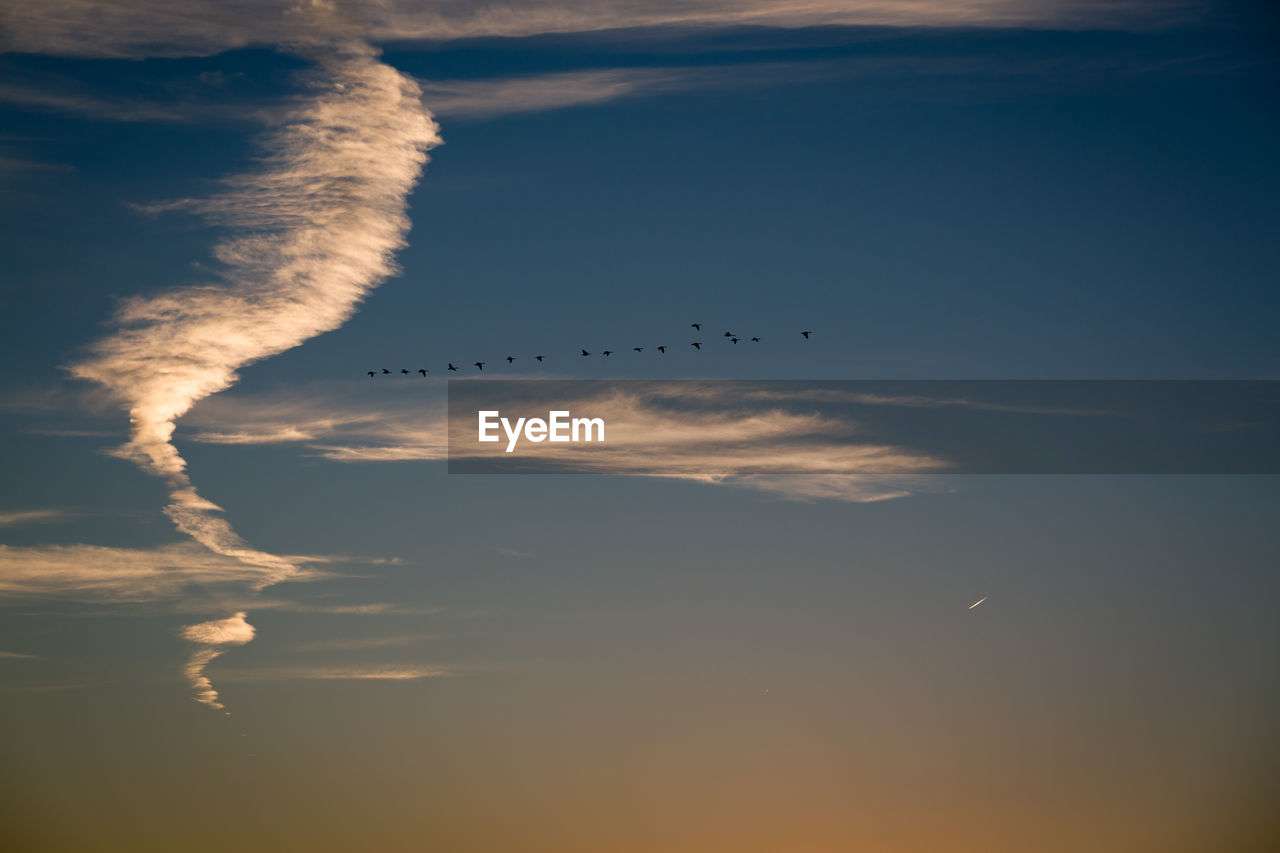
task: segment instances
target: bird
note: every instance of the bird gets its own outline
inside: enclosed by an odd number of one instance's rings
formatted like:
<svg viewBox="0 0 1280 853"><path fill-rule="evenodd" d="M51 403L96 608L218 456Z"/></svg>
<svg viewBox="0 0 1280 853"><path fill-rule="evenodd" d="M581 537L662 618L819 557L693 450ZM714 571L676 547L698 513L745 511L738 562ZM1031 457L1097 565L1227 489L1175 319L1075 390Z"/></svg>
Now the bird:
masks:
<svg viewBox="0 0 1280 853"><path fill-rule="evenodd" d="M753 342L759 342L762 340L758 337L752 337L750 340Z"/></svg>
<svg viewBox="0 0 1280 853"><path fill-rule="evenodd" d="M401 371L400 371L402 375L407 375L411 372L406 369L401 369Z"/></svg>
<svg viewBox="0 0 1280 853"><path fill-rule="evenodd" d="M666 347L667 346L663 345L657 347L657 350L661 353L665 354Z"/></svg>
<svg viewBox="0 0 1280 853"><path fill-rule="evenodd" d="M723 336L726 337L730 337L730 338L734 337L734 333L726 331Z"/></svg>
<svg viewBox="0 0 1280 853"><path fill-rule="evenodd" d="M590 354L587 350L583 349L581 351L581 355L584 357L590 356Z"/></svg>
<svg viewBox="0 0 1280 853"><path fill-rule="evenodd" d="M506 359L509 365L510 364L514 361L516 357L508 356Z"/></svg>
<svg viewBox="0 0 1280 853"><path fill-rule="evenodd" d="M701 342L692 342L691 345L692 346L700 350L701 346Z"/></svg>
<svg viewBox="0 0 1280 853"><path fill-rule="evenodd" d="M368 371L368 376L372 377L376 376L376 372L374 371Z"/></svg>
<svg viewBox="0 0 1280 853"><path fill-rule="evenodd" d="M804 338L808 339L811 333L808 331L802 331L801 333Z"/></svg>
<svg viewBox="0 0 1280 853"><path fill-rule="evenodd" d="M425 378L429 372L428 369L419 369L417 372L419 373Z"/></svg>
<svg viewBox="0 0 1280 853"><path fill-rule="evenodd" d="M459 369L451 363L448 363L448 368L446 368L450 371L456 371Z"/></svg>
<svg viewBox="0 0 1280 853"><path fill-rule="evenodd" d="M541 355L534 356L535 357L537 361L542 362L545 356Z"/></svg>
<svg viewBox="0 0 1280 853"><path fill-rule="evenodd" d="M692 322L691 327L696 329L697 330L701 330L701 324L699 323L693 323Z"/></svg>
<svg viewBox="0 0 1280 853"><path fill-rule="evenodd" d="M383 368L381 372L385 375L391 373L391 371L387 369Z"/></svg>
<svg viewBox="0 0 1280 853"><path fill-rule="evenodd" d="M733 337L732 336L731 341L733 344L737 344L739 342L739 338L737 337Z"/></svg>
<svg viewBox="0 0 1280 853"><path fill-rule="evenodd" d="M614 353L613 352L613 351L608 350L604 350L603 349L602 354L607 357Z"/></svg>
<svg viewBox="0 0 1280 853"><path fill-rule="evenodd" d="M480 370L483 371L485 362L482 362L478 361L473 364Z"/></svg>
<svg viewBox="0 0 1280 853"><path fill-rule="evenodd" d="M643 347L632 347L633 351L639 353L643 351Z"/></svg>

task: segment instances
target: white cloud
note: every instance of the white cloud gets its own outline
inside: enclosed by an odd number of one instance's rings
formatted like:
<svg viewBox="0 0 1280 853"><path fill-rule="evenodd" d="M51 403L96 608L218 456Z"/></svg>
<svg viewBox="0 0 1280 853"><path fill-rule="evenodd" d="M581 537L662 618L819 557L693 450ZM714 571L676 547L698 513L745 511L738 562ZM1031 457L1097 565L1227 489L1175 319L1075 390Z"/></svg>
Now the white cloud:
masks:
<svg viewBox="0 0 1280 853"><path fill-rule="evenodd" d="M441 141L413 81L381 62L363 44L346 42L335 35L294 49L316 61L310 96L283 116L264 142L266 152L261 169L225 180L225 191L208 199L185 199L166 206L195 211L234 234L214 248L222 267L221 281L132 299L117 312L115 333L93 345L90 356L71 366L72 375L104 386L130 413L130 440L116 452L169 482L171 500L165 511L181 531L216 553L262 570L259 587L285 580L300 570L291 560L248 547L220 514L220 508L198 494L171 439L176 421L199 400L234 385L238 370L342 325L370 290L395 271L392 254L403 245L409 225L405 200L427 160L426 150Z"/></svg>
<svg viewBox="0 0 1280 853"><path fill-rule="evenodd" d="M441 667L387 665L383 666L346 667L328 666L306 667L269 667L257 669L220 672L219 680L238 681L312 680L384 680L399 681L452 676L451 670Z"/></svg>
<svg viewBox="0 0 1280 853"><path fill-rule="evenodd" d="M138 602L176 599L193 587L260 586L272 571L192 544L183 543L148 549L120 548L80 544L19 547L0 545L0 597L20 599L53 598L84 602ZM283 558L298 568L290 580L315 580L327 575L314 565L327 562L327 558L294 555Z"/></svg>
<svg viewBox="0 0 1280 853"><path fill-rule="evenodd" d="M1198 5L1178 0L535 0L350 0L339 5L325 0L227 0L214 4L199 0L42 0L38 3L7 3L0 6L0 49L74 56L177 56L210 55L234 48L317 40L340 34L374 43L494 36L515 37L552 33L579 33L637 27L705 27L764 26L788 28L818 26L1039 27L1112 29L1168 25L1195 13Z"/></svg>
<svg viewBox="0 0 1280 853"><path fill-rule="evenodd" d="M58 509L36 509L34 510L10 511L0 511L0 527L26 525L24 524L55 522L65 520L74 514Z"/></svg>
<svg viewBox="0 0 1280 853"><path fill-rule="evenodd" d="M255 637L255 628L246 621L246 612L238 612L229 617L188 626L183 631L183 638L204 647L194 652L183 670L195 691L197 701L216 709L221 709L225 706L219 702L219 696L205 672L209 664L224 653L227 647L247 644Z"/></svg>

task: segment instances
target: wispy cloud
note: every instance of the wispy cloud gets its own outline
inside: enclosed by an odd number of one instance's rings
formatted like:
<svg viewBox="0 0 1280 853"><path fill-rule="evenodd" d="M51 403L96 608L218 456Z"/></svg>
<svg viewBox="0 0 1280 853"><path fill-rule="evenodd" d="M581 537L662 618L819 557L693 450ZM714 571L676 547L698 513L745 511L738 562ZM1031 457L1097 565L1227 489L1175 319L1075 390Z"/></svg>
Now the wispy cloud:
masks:
<svg viewBox="0 0 1280 853"><path fill-rule="evenodd" d="M0 511L0 527L6 527L37 523L45 523L63 521L76 515L64 510L48 508L16 511Z"/></svg>
<svg viewBox="0 0 1280 853"><path fill-rule="evenodd" d="M769 26L783 28L822 26L1136 28L1167 25L1195 14L1204 4L1173 0L548 0L505 2L501 0L352 0L339 6L320 0L300 5L287 0L227 0L216 5L189 0L135 0L126 4L100 0L45 0L39 3L11 3L0 7L0 50L77 56L123 57L210 55L238 47L279 44L312 39L333 27L316 11L327 11L329 20L340 18L350 35L376 43L500 36L518 37L552 33L581 33L632 28Z"/></svg>
<svg viewBox="0 0 1280 853"><path fill-rule="evenodd" d="M300 575L298 562L249 547L221 515L221 508L199 495L172 440L176 421L198 401L234 385L239 370L343 324L369 292L394 272L393 253L403 246L409 226L405 201L427 161L426 150L440 142L435 123L421 103L417 83L377 59L376 51L350 33L350 24L325 3L288 11L290 49L315 63L309 95L283 114L263 142L265 153L259 169L227 179L224 191L210 198L177 200L159 207L192 211L233 233L213 250L222 267L219 280L129 300L118 310L115 333L94 344L88 357L70 366L71 375L103 386L130 414L130 439L117 453L167 481L171 498L165 512L180 530L214 553L250 567L256 589ZM150 9L171 23L209 20L189 6ZM61 10L74 17L87 11L110 17L119 6L73 3ZM39 11L7 13L26 33L41 25Z"/></svg>
<svg viewBox="0 0 1280 853"><path fill-rule="evenodd" d="M233 681L316 680L374 680L399 681L446 677L453 674L449 669L442 667L387 665L383 666L347 667L328 666L302 667L267 667L256 669L227 671L218 673L220 680Z"/></svg>
<svg viewBox="0 0 1280 853"><path fill-rule="evenodd" d="M901 497L918 488L935 488L918 477L867 476L868 470L929 473L943 469L942 461L857 437L852 422L778 407L783 403L804 403L820 392L798 386L789 396L764 391L759 398L727 397L714 387L682 383L654 383L643 395L616 389L591 398L558 400L556 405L604 416L610 425L611 447L606 455L586 445L558 446L556 468L625 476L663 477L761 491L803 501L829 499L863 502ZM449 458L448 425L442 398L416 395L397 401L360 394L361 382L341 393L225 395L200 406L188 420L192 440L242 444L296 442L312 454L343 463L436 461ZM679 417L661 416L654 400L660 397L667 403L679 399L683 409ZM864 394L863 404L923 406L926 400L875 400ZM455 442L454 459L465 458L473 432ZM935 405L959 405L961 401L937 400ZM769 468L789 472L783 476L767 474Z"/></svg>
<svg viewBox="0 0 1280 853"><path fill-rule="evenodd" d="M229 647L247 644L254 638L255 628L246 621L246 612L238 612L227 618L200 623L186 627L183 632L184 639L202 646L189 659L184 671L195 693L197 701L216 709L223 709L224 705L219 702L219 696L205 672L209 664Z"/></svg>
<svg viewBox="0 0 1280 853"><path fill-rule="evenodd" d="M39 660L44 659L38 655L12 652L0 650L0 659L33 660Z"/></svg>
<svg viewBox="0 0 1280 853"><path fill-rule="evenodd" d="M209 588L240 585L259 586L271 570L191 544L184 543L148 549L109 547L83 544L18 547L0 545L0 597L15 599L55 598L83 602L143 602L175 599L194 587ZM317 566L329 562L328 558L291 555L284 559L298 568L291 580L316 580L328 574Z"/></svg>

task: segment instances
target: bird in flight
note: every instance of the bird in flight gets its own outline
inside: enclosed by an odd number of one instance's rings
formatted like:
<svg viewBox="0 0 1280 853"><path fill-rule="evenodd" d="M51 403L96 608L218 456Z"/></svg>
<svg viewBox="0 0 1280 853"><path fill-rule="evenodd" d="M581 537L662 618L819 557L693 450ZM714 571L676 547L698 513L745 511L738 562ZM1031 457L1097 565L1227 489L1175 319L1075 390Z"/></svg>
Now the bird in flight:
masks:
<svg viewBox="0 0 1280 853"><path fill-rule="evenodd" d="M752 337L750 340L753 342L759 342L762 340L758 337Z"/></svg>
<svg viewBox="0 0 1280 853"><path fill-rule="evenodd" d="M383 368L381 372L385 375L391 373L391 371L387 369Z"/></svg>
<svg viewBox="0 0 1280 853"><path fill-rule="evenodd" d="M739 338L735 336L736 337L731 337L731 341L733 344L737 344L739 342Z"/></svg>
<svg viewBox="0 0 1280 853"><path fill-rule="evenodd" d="M665 354L666 347L667 346L663 345L657 347L657 350L661 353Z"/></svg>
<svg viewBox="0 0 1280 853"><path fill-rule="evenodd" d="M426 369L419 369L417 372L421 374L424 378L426 377L429 371Z"/></svg>
<svg viewBox="0 0 1280 853"><path fill-rule="evenodd" d="M984 596L984 597L968 607L969 611L975 608L979 605L986 601L989 596Z"/></svg>
<svg viewBox="0 0 1280 853"><path fill-rule="evenodd" d="M691 345L692 346L700 350L701 346L701 342L692 342Z"/></svg>
<svg viewBox="0 0 1280 853"><path fill-rule="evenodd" d="M803 331L801 332L802 336L806 339L809 339L809 337L811 333L808 331Z"/></svg>
<svg viewBox="0 0 1280 853"><path fill-rule="evenodd" d="M701 330L701 324L699 323L693 323L692 322L691 327L696 329L697 330Z"/></svg>
<svg viewBox="0 0 1280 853"><path fill-rule="evenodd" d="M407 375L411 372L406 369L401 369L401 371L400 371L402 375Z"/></svg>
<svg viewBox="0 0 1280 853"><path fill-rule="evenodd" d="M734 333L726 331L723 336L731 338L734 337Z"/></svg>
<svg viewBox="0 0 1280 853"><path fill-rule="evenodd" d="M478 361L473 364L480 370L483 371L485 362L482 362Z"/></svg>
<svg viewBox="0 0 1280 853"><path fill-rule="evenodd" d="M545 356L541 355L534 356L535 357L537 361L542 362Z"/></svg>
<svg viewBox="0 0 1280 853"><path fill-rule="evenodd" d="M633 351L639 353L643 351L643 347L633 347Z"/></svg>
<svg viewBox="0 0 1280 853"><path fill-rule="evenodd" d="M509 364L510 364L514 361L516 357L508 356L506 359L508 363Z"/></svg>
<svg viewBox="0 0 1280 853"><path fill-rule="evenodd" d="M590 354L587 350L583 349L581 350L581 354L584 358L585 357L589 356Z"/></svg>
<svg viewBox="0 0 1280 853"><path fill-rule="evenodd" d="M446 368L450 371L456 371L459 369L451 363L448 363L448 368Z"/></svg>
<svg viewBox="0 0 1280 853"><path fill-rule="evenodd" d="M374 371L368 371L368 376L372 377L376 376L376 372Z"/></svg>
<svg viewBox="0 0 1280 853"><path fill-rule="evenodd" d="M603 349L602 354L607 357L614 353L613 352L613 351L608 350L604 350Z"/></svg>

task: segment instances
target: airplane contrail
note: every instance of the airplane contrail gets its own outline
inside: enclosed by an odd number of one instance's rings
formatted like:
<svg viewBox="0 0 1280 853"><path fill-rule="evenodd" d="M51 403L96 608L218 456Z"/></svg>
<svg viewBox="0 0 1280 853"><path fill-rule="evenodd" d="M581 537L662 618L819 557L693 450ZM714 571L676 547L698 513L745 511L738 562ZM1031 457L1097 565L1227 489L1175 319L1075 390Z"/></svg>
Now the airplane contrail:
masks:
<svg viewBox="0 0 1280 853"><path fill-rule="evenodd" d="M969 611L975 608L987 600L988 596L984 596L984 597L968 607Z"/></svg>

